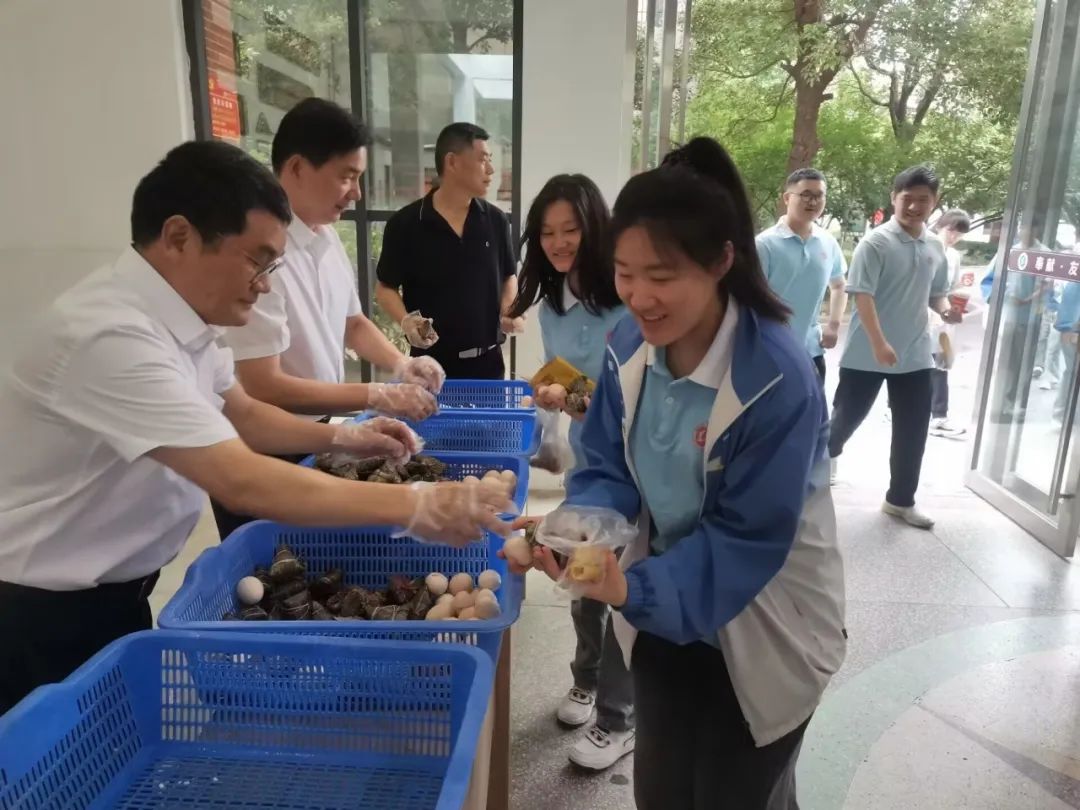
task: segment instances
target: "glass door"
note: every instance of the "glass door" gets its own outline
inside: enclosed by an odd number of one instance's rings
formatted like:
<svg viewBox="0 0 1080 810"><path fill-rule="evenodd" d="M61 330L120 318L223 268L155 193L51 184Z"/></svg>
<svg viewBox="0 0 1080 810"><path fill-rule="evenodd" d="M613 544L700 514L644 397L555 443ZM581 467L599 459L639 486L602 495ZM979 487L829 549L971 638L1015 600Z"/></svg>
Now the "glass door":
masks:
<svg viewBox="0 0 1080 810"><path fill-rule="evenodd" d="M1077 331L1080 327L1080 247L1077 242L1077 227L1080 223L1080 147L1076 121L1080 102L1080 0L1047 0L1041 6L1018 139L1006 231L994 265L995 275L991 296L992 315L982 371L980 421L968 485L1058 553L1070 557L1075 549L1080 516L1075 504L1080 474L1080 458L1073 457L1077 393Z"/></svg>

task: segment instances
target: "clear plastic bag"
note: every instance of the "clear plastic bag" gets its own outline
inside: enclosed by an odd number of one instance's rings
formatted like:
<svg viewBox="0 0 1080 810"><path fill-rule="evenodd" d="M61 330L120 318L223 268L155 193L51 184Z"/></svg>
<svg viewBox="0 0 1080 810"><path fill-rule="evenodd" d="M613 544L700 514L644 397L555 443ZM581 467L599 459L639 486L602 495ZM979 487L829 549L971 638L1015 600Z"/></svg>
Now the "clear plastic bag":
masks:
<svg viewBox="0 0 1080 810"><path fill-rule="evenodd" d="M537 408L537 422L542 431L541 443L536 453L530 461L530 466L550 472L557 475L565 472L573 467L575 462L574 453L563 431L563 422L560 411L550 411Z"/></svg>
<svg viewBox="0 0 1080 810"><path fill-rule="evenodd" d="M627 545L638 536L638 528L617 511L599 507L564 506L546 516L537 528L535 535L536 542L546 546L567 559L558 585L574 599L581 597L585 588L603 582L605 573L605 562L608 550L617 550Z"/></svg>

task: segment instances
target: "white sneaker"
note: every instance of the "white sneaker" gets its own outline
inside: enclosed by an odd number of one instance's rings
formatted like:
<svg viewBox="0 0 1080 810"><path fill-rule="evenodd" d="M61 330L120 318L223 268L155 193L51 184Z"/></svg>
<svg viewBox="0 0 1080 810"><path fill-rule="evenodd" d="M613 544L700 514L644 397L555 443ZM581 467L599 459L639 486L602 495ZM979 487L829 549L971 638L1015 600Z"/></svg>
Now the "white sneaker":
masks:
<svg viewBox="0 0 1080 810"><path fill-rule="evenodd" d="M915 506L907 507L899 507L884 501L882 507L882 511L886 514L899 518L915 528L926 529L928 530L934 526L934 520L925 514L919 511Z"/></svg>
<svg viewBox="0 0 1080 810"><path fill-rule="evenodd" d="M937 418L931 420L929 428L929 434L934 436L954 439L963 437L966 433L966 428L954 425L946 418Z"/></svg>
<svg viewBox="0 0 1080 810"><path fill-rule="evenodd" d="M558 720L565 725L576 727L583 725L591 719L595 705L596 698L595 693L580 689L576 686L571 688L559 707L557 713Z"/></svg>
<svg viewBox="0 0 1080 810"><path fill-rule="evenodd" d="M625 755L633 752L635 745L635 734L633 730L622 732L609 732L593 724L585 733L569 754L570 761L582 768L599 771L609 768Z"/></svg>
<svg viewBox="0 0 1080 810"><path fill-rule="evenodd" d="M830 458L830 486L837 484L838 470L838 460L835 458Z"/></svg>

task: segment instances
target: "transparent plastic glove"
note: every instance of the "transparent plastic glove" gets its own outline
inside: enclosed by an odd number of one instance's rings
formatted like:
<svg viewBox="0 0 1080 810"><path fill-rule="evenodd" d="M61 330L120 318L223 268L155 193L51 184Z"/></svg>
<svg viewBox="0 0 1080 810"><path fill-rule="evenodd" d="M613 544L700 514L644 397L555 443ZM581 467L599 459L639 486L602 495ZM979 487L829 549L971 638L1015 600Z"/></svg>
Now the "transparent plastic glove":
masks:
<svg viewBox="0 0 1080 810"><path fill-rule="evenodd" d="M416 494L416 504L409 524L396 532L394 536L408 536L419 541L443 543L459 547L482 538L486 530L505 537L510 531L510 524L500 519L498 513L513 514L517 509L501 487L487 487L475 482L433 483L415 483L410 486Z"/></svg>
<svg viewBox="0 0 1080 810"><path fill-rule="evenodd" d="M515 334L520 334L524 333L526 324L526 317L523 315L513 318L504 315L500 319L500 326L502 331L508 335Z"/></svg>
<svg viewBox="0 0 1080 810"><path fill-rule="evenodd" d="M433 394L419 385L408 383L369 383L368 388L368 408L391 416L407 418L413 421L421 421L438 412L438 404Z"/></svg>
<svg viewBox="0 0 1080 810"><path fill-rule="evenodd" d="M394 371L394 378L403 383L419 385L433 394L437 394L441 391L446 378L446 374L440 363L430 356L419 356L405 359L397 365Z"/></svg>
<svg viewBox="0 0 1080 810"><path fill-rule="evenodd" d="M332 442L335 450L339 450L361 457L384 457L404 462L422 450L423 443L419 436L410 428L402 422L386 417L376 417L357 423L353 422L337 425Z"/></svg>
<svg viewBox="0 0 1080 810"><path fill-rule="evenodd" d="M430 319L424 318L418 310L407 314L400 324L403 331L410 344L415 347L426 349L434 345L438 340L438 335L431 324Z"/></svg>

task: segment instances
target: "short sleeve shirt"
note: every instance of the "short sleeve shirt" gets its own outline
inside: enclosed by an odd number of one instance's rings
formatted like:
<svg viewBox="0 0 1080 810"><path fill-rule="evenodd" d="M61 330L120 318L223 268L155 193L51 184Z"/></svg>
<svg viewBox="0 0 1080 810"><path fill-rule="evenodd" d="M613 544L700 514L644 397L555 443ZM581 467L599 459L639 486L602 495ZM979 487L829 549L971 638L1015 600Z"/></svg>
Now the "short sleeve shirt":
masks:
<svg viewBox="0 0 1080 810"><path fill-rule="evenodd" d="M377 271L378 281L392 288L400 288L406 310L419 312L432 320L440 339L428 353L436 357L456 357L459 352L471 349L486 349L499 343L502 282L517 273L508 217L500 209L481 199L472 200L461 237L434 208L433 192L397 212L386 224Z"/></svg>
<svg viewBox="0 0 1080 810"><path fill-rule="evenodd" d="M146 577L176 556L199 519L206 495L195 485L146 455L159 447L205 447L237 437L236 431L222 413L224 393L235 384L231 352L216 345L219 331L207 325L183 299L134 249L127 249L114 265L96 272L57 299L27 337L26 348L0 383L0 409L6 424L0 434L0 580L52 590L73 590Z"/></svg>
<svg viewBox="0 0 1080 810"><path fill-rule="evenodd" d="M357 292L354 269L335 230L327 225L313 230L295 216L289 227L284 263L270 278L271 291L259 297L245 326L225 329L225 338L237 361L279 355L282 371L292 376L336 384L344 380L344 344L347 319L363 312Z"/></svg>
<svg viewBox="0 0 1080 810"><path fill-rule="evenodd" d="M850 268L847 289L849 293L864 293L872 296L884 336L897 354L897 366L888 367L877 364L866 331L856 311L852 318L841 362L841 368L893 374L909 373L934 367L929 326L928 306L931 300L945 296L949 289L948 265L943 244L924 228L920 237L912 237L893 218L868 234L857 246Z"/></svg>
<svg viewBox="0 0 1080 810"><path fill-rule="evenodd" d="M782 218L777 224L757 236L757 249L769 285L793 312L789 325L800 340L804 340L809 356L814 357L823 355L819 314L827 288L832 281L843 278L847 269L841 248L833 236L820 226L814 225L810 236L805 240L790 229Z"/></svg>

